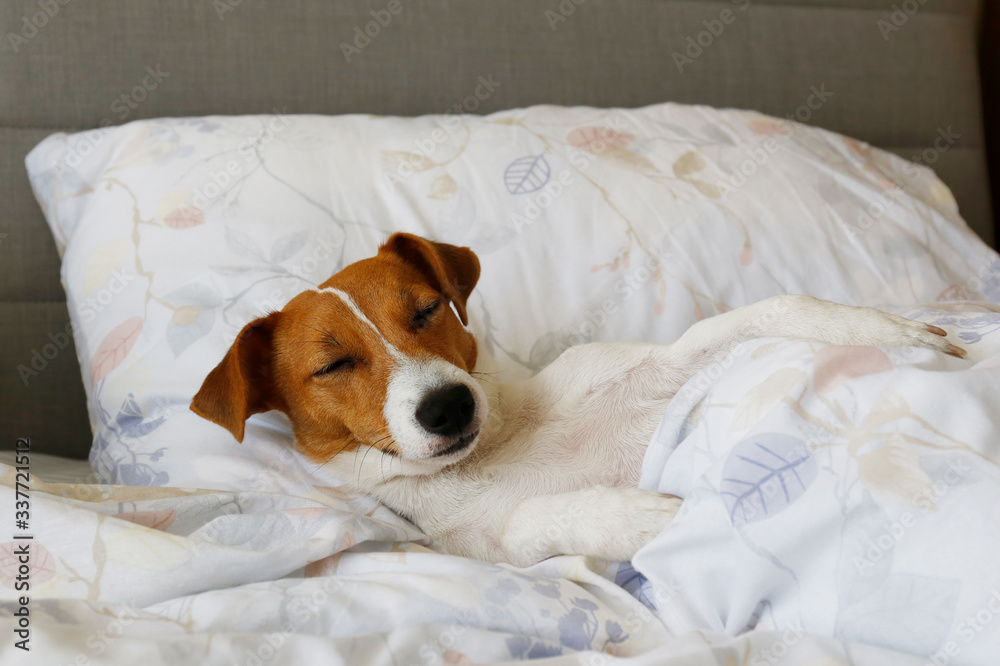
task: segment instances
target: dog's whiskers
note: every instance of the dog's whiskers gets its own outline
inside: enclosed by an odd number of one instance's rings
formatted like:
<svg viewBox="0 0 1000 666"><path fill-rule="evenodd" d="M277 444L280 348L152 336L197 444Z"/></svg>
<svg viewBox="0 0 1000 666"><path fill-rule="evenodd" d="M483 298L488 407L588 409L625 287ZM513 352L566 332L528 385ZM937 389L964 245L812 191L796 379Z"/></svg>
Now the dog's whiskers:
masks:
<svg viewBox="0 0 1000 666"><path fill-rule="evenodd" d="M331 459L345 450L353 443L357 442L357 439L353 436L348 442L339 449L336 453L331 456Z"/></svg>
<svg viewBox="0 0 1000 666"><path fill-rule="evenodd" d="M470 375L479 376L483 379L492 381L499 384L499 380L496 376L496 373L491 373L483 372L473 371L469 373ZM477 376L477 381L479 378Z"/></svg>
<svg viewBox="0 0 1000 666"><path fill-rule="evenodd" d="M383 441L390 438L391 436L392 435L387 435L372 443L372 446L376 446Z"/></svg>
<svg viewBox="0 0 1000 666"><path fill-rule="evenodd" d="M361 475L363 468L364 462L368 454L374 447L369 446L362 457L360 466L358 468L358 486L361 487Z"/></svg>

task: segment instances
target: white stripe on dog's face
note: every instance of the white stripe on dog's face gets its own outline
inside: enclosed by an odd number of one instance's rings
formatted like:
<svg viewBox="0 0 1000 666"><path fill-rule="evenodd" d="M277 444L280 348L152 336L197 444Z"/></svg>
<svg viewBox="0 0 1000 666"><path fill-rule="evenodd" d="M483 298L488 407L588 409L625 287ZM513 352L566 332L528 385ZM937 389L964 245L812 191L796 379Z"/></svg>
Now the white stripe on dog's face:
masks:
<svg viewBox="0 0 1000 666"><path fill-rule="evenodd" d="M417 407L428 393L457 384L465 385L471 392L476 403L474 416L464 435L477 432L485 421L488 409L487 398L483 389L466 371L440 358L420 359L410 357L395 347L366 315L348 293L336 288L313 288L316 293L329 293L338 297L359 320L371 328L393 360L393 366L390 373L383 413L391 435L402 454L404 460L432 464L428 465L404 465L402 472L418 474L436 470L463 457L475 446L475 441L457 453L437 458L438 453L456 442L456 438L437 435L427 432L418 422L416 416Z"/></svg>

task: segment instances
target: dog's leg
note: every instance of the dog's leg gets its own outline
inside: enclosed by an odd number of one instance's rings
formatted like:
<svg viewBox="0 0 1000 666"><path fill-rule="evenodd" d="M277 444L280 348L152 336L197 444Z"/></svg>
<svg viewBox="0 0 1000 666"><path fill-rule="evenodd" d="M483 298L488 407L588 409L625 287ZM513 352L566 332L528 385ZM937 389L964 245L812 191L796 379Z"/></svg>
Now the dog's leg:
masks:
<svg viewBox="0 0 1000 666"><path fill-rule="evenodd" d="M508 562L516 566L525 567L552 556L562 554L579 554L609 560L630 560L640 548L652 539L671 521L681 505L680 498L635 488L596 486L580 491L532 497L520 501L505 518L501 528L501 542Z"/></svg>
<svg viewBox="0 0 1000 666"><path fill-rule="evenodd" d="M676 354L703 355L708 352L719 351L726 354L737 344L752 339L763 337L783 337L813 339L836 345L881 346L916 346L930 348L958 357L965 357L965 351L944 339L945 331L930 325L883 312L874 308L848 306L801 295L781 295L703 320L693 326L670 348Z"/></svg>
<svg viewBox="0 0 1000 666"><path fill-rule="evenodd" d="M612 387L631 370L642 367L654 370L641 393L651 399L668 399L688 380L706 366L721 359L740 343L760 337L783 337L813 339L836 345L881 346L915 346L929 348L961 358L967 353L946 340L944 331L936 327L866 307L846 306L802 295L781 295L702 320L691 327L672 345L644 343L592 343L572 347L536 377L539 397L546 395L558 396L552 409L572 408L598 387Z"/></svg>

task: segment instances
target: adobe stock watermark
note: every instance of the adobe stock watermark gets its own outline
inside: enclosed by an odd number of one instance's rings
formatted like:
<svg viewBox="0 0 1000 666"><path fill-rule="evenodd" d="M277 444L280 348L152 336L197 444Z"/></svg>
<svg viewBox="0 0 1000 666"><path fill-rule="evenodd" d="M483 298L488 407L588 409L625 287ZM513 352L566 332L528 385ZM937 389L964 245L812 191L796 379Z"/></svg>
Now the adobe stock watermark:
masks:
<svg viewBox="0 0 1000 666"><path fill-rule="evenodd" d="M123 611L111 614L113 615L104 628L89 635L85 642L94 657L100 657L114 641L124 636L127 627L140 618L140 610L132 603L125 603ZM89 666L93 663L86 653L80 652L72 662L73 666Z"/></svg>
<svg viewBox="0 0 1000 666"><path fill-rule="evenodd" d="M276 136L290 125L291 121L286 114L286 106L281 109L272 109L273 116L265 123L265 127L254 136L243 140L236 149L240 159L232 159L227 161L223 168L210 172L207 183L194 189L192 196L191 203L198 208L206 210L211 202L229 190L239 177L245 173L248 167L253 167L260 161L259 150L275 140Z"/></svg>
<svg viewBox="0 0 1000 666"><path fill-rule="evenodd" d="M447 652L456 646L462 636L468 631L470 626L475 626L478 618L471 609L461 609L459 621L451 622L439 632L437 636L419 648L418 653L427 664L439 664L446 663L444 658Z"/></svg>
<svg viewBox="0 0 1000 666"><path fill-rule="evenodd" d="M123 121L127 119L133 110L137 109L139 105L145 100L149 93L156 89L171 73L162 71L159 62L155 67L151 66L146 67L147 74L139 83L124 93L111 104L111 112L116 115L118 121Z"/></svg>
<svg viewBox="0 0 1000 666"><path fill-rule="evenodd" d="M68 5L71 0L37 0L38 11L30 15L22 16L19 23L19 30L15 32L7 32L8 43L16 54L46 26L60 12L61 6Z"/></svg>
<svg viewBox="0 0 1000 666"><path fill-rule="evenodd" d="M662 609L672 602L677 595L681 591L681 587L674 578L670 577L665 581L659 581L651 585L644 593L645 598L651 602L653 607L658 610ZM641 601L636 608L620 619L619 625L628 636L647 628L649 624L657 624L662 621ZM585 662L586 666L608 666L610 662L608 657L613 655L601 653L587 655Z"/></svg>
<svg viewBox="0 0 1000 666"><path fill-rule="evenodd" d="M968 646L1000 615L1000 590L992 588L988 599L974 614L966 616L957 626L954 631ZM949 640L930 657L925 666L946 666L961 653L963 646L954 640Z"/></svg>
<svg viewBox="0 0 1000 666"><path fill-rule="evenodd" d="M779 663L790 652L792 647L799 643L806 634L803 625L799 622L789 622L785 624L785 630L778 639L774 640L770 645L756 652L749 662L751 666L769 666Z"/></svg>
<svg viewBox="0 0 1000 666"><path fill-rule="evenodd" d="M124 92L111 103L110 110L119 122L124 122L140 104L170 76L170 72L161 70L161 66L158 62L155 66L149 64L145 69L146 74L137 85ZM115 122L111 117L104 117L98 124L98 128L74 135L73 141L68 147L66 155L56 166L57 173L67 168L74 169L80 166L93 152L111 130Z"/></svg>
<svg viewBox="0 0 1000 666"><path fill-rule="evenodd" d="M331 276L325 272L315 280L309 279L322 267L331 266L340 254L341 243L330 237L321 237L311 241L312 249L309 255L293 264L280 278L281 287L275 287L262 298L255 298L252 303L255 312L265 313L281 309L290 298L289 294L296 289L300 290L303 283L315 286ZM245 324L229 324L234 336L240 332Z"/></svg>
<svg viewBox="0 0 1000 666"><path fill-rule="evenodd" d="M212 6L215 11L220 21L225 21L225 15L235 11L238 6L241 5L243 0L212 0Z"/></svg>
<svg viewBox="0 0 1000 666"><path fill-rule="evenodd" d="M886 188L874 199L868 202L864 209L859 212L855 223L849 228L848 233L852 239L858 238L874 226L876 222L897 205L897 200L907 196L903 182L892 182L893 186ZM931 146L914 155L903 165L904 181L916 181L921 177L920 166L932 167L942 155L951 149L962 135L953 131L951 125L946 128L938 128L938 132Z"/></svg>
<svg viewBox="0 0 1000 666"><path fill-rule="evenodd" d="M588 141L586 149L571 148L568 153L569 159L575 170L563 169L544 186L528 196L527 203L519 213L510 213L509 220L514 228L515 232L519 233L536 222L544 210L548 209L563 193L577 181L577 177L587 171L590 166L599 160L601 155L608 150L617 146L615 140L632 127L632 123L624 115L616 114L608 118L603 125L598 128L593 139Z"/></svg>
<svg viewBox="0 0 1000 666"><path fill-rule="evenodd" d="M561 0L556 7L555 10L551 9L545 11L544 16L552 31L556 31L560 24L566 21L576 11L578 7L584 4L587 0Z"/></svg>
<svg viewBox="0 0 1000 666"><path fill-rule="evenodd" d="M736 168L727 180L716 182L717 187L722 190L721 200L725 201L731 194L742 187L764 167L772 155L778 152L782 141L786 141L793 135L797 128L796 122L804 123L810 120L814 114L820 110L835 93L826 89L824 82L810 87L810 92L803 104L777 121L771 130L771 135L764 139L758 147L751 148L746 151L746 157Z"/></svg>
<svg viewBox="0 0 1000 666"><path fill-rule="evenodd" d="M876 25L885 41L889 41L891 35L901 29L908 21L910 17L916 14L928 0L905 0L901 3L891 5L892 12L886 17L881 18L876 21Z"/></svg>
<svg viewBox="0 0 1000 666"><path fill-rule="evenodd" d="M643 262L623 275L615 284L613 288L614 296L603 300L595 309L586 311L583 316L577 323L560 329L562 336L557 348L559 355L574 346L593 341L599 331L616 315L620 312L623 305L628 302L647 284L657 275L660 266L669 264L674 252L667 248L654 248Z"/></svg>
<svg viewBox="0 0 1000 666"><path fill-rule="evenodd" d="M441 145L455 138L467 122L464 116L478 110L482 102L488 99L503 83L495 81L492 73L485 76L478 76L476 86L472 93L453 105L445 112L439 125L426 136L413 141L414 152L403 151L393 154L393 162L394 170L384 175L392 190L417 172L424 171L437 165L431 159Z"/></svg>
<svg viewBox="0 0 1000 666"><path fill-rule="evenodd" d="M39 348L33 348L30 353L30 358L24 363L17 365L17 371L23 384L28 387L31 380L36 377L48 367L50 361L54 360L70 343L73 333L72 322L68 322L62 331L50 332L47 336L47 342Z"/></svg>
<svg viewBox="0 0 1000 666"><path fill-rule="evenodd" d="M864 557L856 554L852 562L859 573L863 573L885 557L887 553L893 549L917 523L917 517L913 512L903 511L897 520L886 526L873 538L868 540ZM941 480L935 482L912 498L912 504L920 508L925 515L937 508L937 500L943 497L967 475L971 468L963 458L952 462Z"/></svg>
<svg viewBox="0 0 1000 666"><path fill-rule="evenodd" d="M769 336L780 336L780 332L773 328L772 324L786 320L786 315L792 310L796 295L780 295L743 307L756 309L758 313L753 319L753 333L747 334L743 341ZM746 347L738 343L722 358L696 369L696 374L685 382L675 397L689 396L689 394L701 394L705 392L722 377L723 373L734 365L736 361L746 353Z"/></svg>
<svg viewBox="0 0 1000 666"><path fill-rule="evenodd" d="M352 63L352 58L359 55L381 34L383 29L388 27L392 21L394 16L399 15L405 8L402 0L389 0L384 9L372 10L368 13L374 18L365 24L363 29L359 26L355 26L353 39L352 43L341 41L339 46L348 64ZM412 0L406 0L408 4Z"/></svg>
<svg viewBox="0 0 1000 666"><path fill-rule="evenodd" d="M702 25L706 28L693 36L688 35L683 53L675 51L671 54L678 71L682 74L685 67L692 65L724 32L727 26L731 25L735 22L738 15L730 7L721 10L716 18L703 20ZM746 10L750 5L750 0L730 0L741 12Z"/></svg>
<svg viewBox="0 0 1000 666"><path fill-rule="evenodd" d="M974 300L976 294L981 299L987 286L987 282L994 283L998 280L999 267L997 261L994 257L990 256L980 263L976 271L965 283L962 287L966 292L964 300Z"/></svg>
<svg viewBox="0 0 1000 666"><path fill-rule="evenodd" d="M54 360L72 341L74 328L71 320L62 330L48 333L46 342L39 348L33 348L30 352L30 358L24 363L18 365L17 370L22 382L26 386L43 371L48 367L50 361ZM96 319L97 315L112 303L116 296L124 291L128 284L136 278L136 274L123 268L113 270L106 286L77 304L77 313L84 323L88 323Z"/></svg>
<svg viewBox="0 0 1000 666"><path fill-rule="evenodd" d="M303 626L322 609L328 606L330 599L336 595L345 584L342 579L331 576L306 579L312 581L323 580L307 597L297 596L291 600L283 610L283 616L287 616L287 620L282 623L277 631L261 635L261 642L256 649L245 649L240 662L234 659L229 663L250 666L263 666L279 652L289 638L297 633L296 625ZM277 663L289 663L282 660Z"/></svg>

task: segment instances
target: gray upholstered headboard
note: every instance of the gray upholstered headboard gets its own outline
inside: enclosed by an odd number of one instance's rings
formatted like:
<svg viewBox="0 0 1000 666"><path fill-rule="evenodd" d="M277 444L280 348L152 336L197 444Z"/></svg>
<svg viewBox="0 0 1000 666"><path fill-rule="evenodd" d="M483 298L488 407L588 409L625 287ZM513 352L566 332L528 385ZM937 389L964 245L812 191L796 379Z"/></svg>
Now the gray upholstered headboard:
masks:
<svg viewBox="0 0 1000 666"><path fill-rule="evenodd" d="M498 83L496 89L475 111L480 113L539 103L633 107L667 100L754 109L779 116L795 114L803 121L850 135L910 158L924 153L955 193L966 219L988 241L993 242L975 43L977 4L974 0L482 0L283 0L182 0L155 2L48 0L8 0L0 5L0 298L0 448L12 447L15 436L31 435L35 450L84 458L91 444L82 384L72 344L52 355L68 321L55 248L28 184L22 163L26 152L49 133L159 116L283 112L335 114L350 112L411 115L448 111L471 96L481 75ZM806 105L816 89L829 98L813 110ZM142 90L148 67L161 72ZM37 376L18 371L35 363ZM948 132L955 140L946 144L937 138Z"/></svg>

